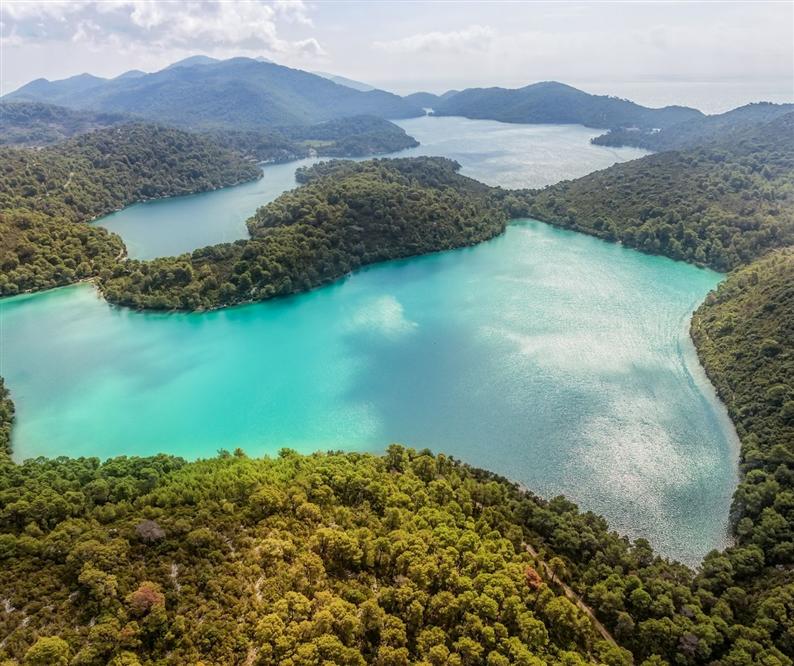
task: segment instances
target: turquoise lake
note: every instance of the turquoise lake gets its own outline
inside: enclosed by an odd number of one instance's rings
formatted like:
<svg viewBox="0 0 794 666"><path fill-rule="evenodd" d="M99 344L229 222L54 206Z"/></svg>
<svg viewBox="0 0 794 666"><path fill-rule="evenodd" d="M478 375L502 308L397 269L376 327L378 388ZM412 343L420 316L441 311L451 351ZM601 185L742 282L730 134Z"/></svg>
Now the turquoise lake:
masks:
<svg viewBox="0 0 794 666"><path fill-rule="evenodd" d="M207 313L141 313L109 306L86 284L0 301L0 369L16 403L18 417L12 438L16 460L41 455L146 455L164 451L195 459L240 446L253 456L277 452L281 447L381 451L390 441L434 449L503 474L546 497L564 493L585 508L605 515L614 529L633 537L644 536L663 553L695 565L703 553L726 544L728 508L736 480L737 443L729 422L700 368L686 331L692 311L723 276L663 258L649 256L530 220L515 221L503 236L476 247L370 267L332 285L296 297ZM236 190L250 205L243 218L258 204L243 187L134 207L146 210L169 204L176 219L180 206L203 225L216 197L231 201ZM473 158L463 172L483 164Z"/></svg>

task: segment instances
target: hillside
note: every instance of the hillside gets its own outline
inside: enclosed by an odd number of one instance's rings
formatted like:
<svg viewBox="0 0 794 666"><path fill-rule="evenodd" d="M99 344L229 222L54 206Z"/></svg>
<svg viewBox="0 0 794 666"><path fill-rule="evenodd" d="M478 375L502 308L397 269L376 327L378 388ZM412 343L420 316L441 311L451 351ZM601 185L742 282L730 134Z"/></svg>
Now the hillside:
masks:
<svg viewBox="0 0 794 666"><path fill-rule="evenodd" d="M418 142L398 126L384 119L373 116L355 116L311 125L300 125L267 130L216 130L205 133L212 139L223 145L234 149L259 161L285 162L311 156L346 157L360 157L390 153L417 146Z"/></svg>
<svg viewBox="0 0 794 666"><path fill-rule="evenodd" d="M104 113L76 110L38 102L2 102L0 106L0 145L42 146L56 143L76 135L99 129L119 125L129 121L128 117L122 114Z"/></svg>
<svg viewBox="0 0 794 666"><path fill-rule="evenodd" d="M767 254L763 259L736 271L699 307L692 320L691 331L705 369L727 407L743 445L741 463L744 478L735 495L733 511L739 539L744 544L754 543L764 548L767 563L793 564L794 558L794 447L794 247Z"/></svg>
<svg viewBox="0 0 794 666"><path fill-rule="evenodd" d="M0 595L9 602L0 611L0 657L26 659L25 664L55 664L62 654L74 664L204 663L273 665L446 663L459 664L578 666L597 663L626 664L624 653L599 640L585 615L539 576L522 543L535 524L544 536L571 527L606 537L603 523L558 503L547 504L495 478L444 458L394 447L384 457L358 454L299 455L285 451L276 459L251 460L239 454L193 464L171 457L115 459L100 465L96 459L37 461L14 467L0 460L0 557L8 574L0 583ZM627 545L610 536L624 552Z"/></svg>
<svg viewBox="0 0 794 666"><path fill-rule="evenodd" d="M539 191L527 191L506 196L511 214L529 215L550 223L615 241L649 253L659 254L724 271L750 262L771 249L794 243L794 112L763 125L725 136L721 142L686 151L665 152L620 164L573 181L564 182Z"/></svg>
<svg viewBox="0 0 794 666"><path fill-rule="evenodd" d="M139 200L198 192L258 178L262 172L255 164L205 138L177 130L145 125L125 125L85 134L58 145L37 150L13 148L0 149L0 159L4 166L0 179L0 230L3 240L0 250L0 294L5 295L62 285L93 276L115 264L124 249L121 239L102 228L83 223Z"/></svg>
<svg viewBox="0 0 794 666"><path fill-rule="evenodd" d="M422 108L435 108L454 95L459 91L450 90L441 95L425 92L418 92L404 96L404 99Z"/></svg>
<svg viewBox="0 0 794 666"><path fill-rule="evenodd" d="M632 126L647 128L659 128L703 116L700 111L685 107L673 106L656 109L644 107L627 100L606 96L592 95L567 85L556 82L541 82L518 89L492 88L476 88L460 91L432 106L435 115L487 119L513 123L574 123L596 128L610 128Z"/></svg>
<svg viewBox="0 0 794 666"><path fill-rule="evenodd" d="M726 135L750 128L760 123L769 122L781 116L794 112L794 104L774 104L762 102L743 106L724 113L695 118L660 129L643 130L639 129L614 129L592 140L593 144L612 146L636 146L657 152L688 148L719 141Z"/></svg>
<svg viewBox="0 0 794 666"><path fill-rule="evenodd" d="M379 90L359 91L307 72L249 58L234 58L222 61L182 62L154 73L131 77L118 77L112 80L78 77L57 81L36 80L3 97L3 101L37 101L77 108L118 113L129 113L161 123L192 129L226 128L247 130L290 125L310 124L356 115L372 115L384 118L401 118L421 115L421 110L396 95Z"/></svg>
<svg viewBox="0 0 794 666"><path fill-rule="evenodd" d="M187 309L210 308L296 293L332 281L365 264L477 244L502 232L508 220L490 188L457 173L460 165L446 158L421 158L374 160L359 163L338 161L320 164L300 173L300 179L308 183L283 195L259 210L247 223L253 239L199 249L188 255L145 261L127 261L98 283L108 301L128 306L159 309Z"/></svg>

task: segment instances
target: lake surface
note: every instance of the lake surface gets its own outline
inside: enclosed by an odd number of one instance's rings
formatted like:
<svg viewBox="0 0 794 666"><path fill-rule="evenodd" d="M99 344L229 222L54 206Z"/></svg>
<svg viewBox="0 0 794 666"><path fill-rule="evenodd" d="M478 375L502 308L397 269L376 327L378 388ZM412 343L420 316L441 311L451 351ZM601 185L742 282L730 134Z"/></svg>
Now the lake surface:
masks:
<svg viewBox="0 0 794 666"><path fill-rule="evenodd" d="M263 168L264 176L260 180L233 187L192 195L162 199L136 204L99 219L95 223L120 235L123 239L130 257L138 259L150 259L162 256L173 256L209 245L233 241L248 237L246 221L261 206L296 186L294 174L298 167L315 163L317 159L307 159L288 163L268 165Z"/></svg>
<svg viewBox="0 0 794 666"><path fill-rule="evenodd" d="M686 331L691 312L722 276L531 221L515 222L503 236L478 247L371 267L332 285L301 296L209 313L141 313L109 306L86 284L0 301L0 368L18 408L12 443L16 460L41 455L146 455L165 452L196 459L240 446L252 455L274 453L283 447L382 451L390 441L431 448L505 475L547 497L562 493L608 518L612 527L628 535L648 537L659 551L695 564L706 551L724 545L729 504L736 481L737 442L731 426L698 364ZM537 187L643 154L589 145L593 131L574 126L510 125L489 121L426 117L399 122L423 144L400 155L443 154L461 162L462 172L494 185ZM267 166L262 180L229 189L132 206L101 221L124 237L133 257L167 255L246 235L244 221L258 207L294 185L294 170L306 162Z"/></svg>
<svg viewBox="0 0 794 666"><path fill-rule="evenodd" d="M457 160L462 166L462 173L492 185L508 187L542 187L565 179L578 177L613 164L646 155L648 151L632 148L613 148L590 145L589 139L603 132L575 125L519 125L454 117L435 118L430 116L396 122L419 141L421 146L389 156L441 155ZM262 180L223 190L136 204L95 222L119 234L124 240L130 257L144 259L181 254L205 246L248 237L245 221L260 207L297 185L294 176L295 169L321 160L307 159L290 163L264 166Z"/></svg>
<svg viewBox="0 0 794 666"><path fill-rule="evenodd" d="M633 536L645 536L663 552L694 564L707 550L724 544L730 499L736 480L736 445L724 415L700 371L686 332L690 312L719 281L721 275L530 221L512 224L503 236L477 247L372 267L328 287L287 299L201 314L152 314L110 307L87 284L0 301L3 330L0 364L19 411L13 441L16 460L33 456L151 454L164 451L194 459L239 446L252 455L274 453L284 446L307 452L325 448L381 451L390 442L432 448L513 478L545 497L565 493L586 508L607 516L613 528Z"/></svg>
<svg viewBox="0 0 794 666"><path fill-rule="evenodd" d="M596 130L577 125L514 124L454 117L438 117L426 116L394 122L420 142L420 146L400 152L398 156L435 155L448 157L461 163L461 173L491 185L512 188L540 188L567 179L577 178L620 162L631 160L647 155L649 151L628 147L614 148L590 144L590 139L603 134L603 130Z"/></svg>

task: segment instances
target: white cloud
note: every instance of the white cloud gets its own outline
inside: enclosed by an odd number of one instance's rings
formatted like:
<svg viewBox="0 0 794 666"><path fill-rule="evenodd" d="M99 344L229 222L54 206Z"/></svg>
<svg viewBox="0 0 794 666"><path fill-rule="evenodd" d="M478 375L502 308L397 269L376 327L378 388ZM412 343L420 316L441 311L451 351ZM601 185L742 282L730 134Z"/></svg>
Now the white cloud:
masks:
<svg viewBox="0 0 794 666"><path fill-rule="evenodd" d="M148 51L170 52L181 49L196 52L212 52L232 49L238 54L267 52L274 55L310 59L323 58L326 52L316 37L288 40L279 35L278 23L312 26L307 7L301 0L278 0L271 2L252 0L157 2L146 0L115 0L80 2L50 2L5 0L2 5L3 30L6 35L13 36L14 44L56 42L87 44L97 50L122 44L123 51L131 52L144 45Z"/></svg>
<svg viewBox="0 0 794 666"><path fill-rule="evenodd" d="M375 41L373 45L390 53L431 53L448 52L457 53L487 50L496 36L495 30L487 26L473 25L459 31L421 33L390 41Z"/></svg>

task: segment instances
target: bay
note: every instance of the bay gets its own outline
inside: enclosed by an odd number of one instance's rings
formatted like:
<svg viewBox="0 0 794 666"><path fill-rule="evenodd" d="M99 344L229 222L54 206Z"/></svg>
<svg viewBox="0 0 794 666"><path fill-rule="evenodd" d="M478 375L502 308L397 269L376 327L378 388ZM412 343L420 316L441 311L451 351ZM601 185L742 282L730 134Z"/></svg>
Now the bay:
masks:
<svg viewBox="0 0 794 666"><path fill-rule="evenodd" d="M701 373L685 330L692 310L722 277L718 274L530 221L517 221L500 237L477 247L371 267L330 286L300 296L208 313L144 313L108 306L88 284L0 301L3 335L0 361L19 413L12 441L16 460L41 455L147 455L164 452L197 459L240 446L251 455L273 454L285 446L306 452L327 449L382 451L391 441L442 452L507 476L546 497L561 493L604 516L623 534L646 537L662 552L694 564L707 550L725 545L728 509L736 478L736 443L723 411Z"/></svg>
<svg viewBox="0 0 794 666"><path fill-rule="evenodd" d="M559 493L608 518L612 527L629 536L648 538L659 551L695 565L708 550L726 545L729 502L736 483L737 438L698 363L686 330L692 311L723 276L528 220L518 220L502 236L477 247L370 267L334 284L300 296L207 313L144 313L108 306L88 284L0 300L0 368L18 408L12 443L16 460L37 456L97 456L173 454L193 459L240 447L251 455L274 454L284 446L306 452L325 449L381 451L391 442L429 448L500 473L549 498ZM538 187L644 154L589 145L596 131L574 126L524 126L454 118L426 117L399 122L423 144L399 155L440 154L460 161L463 173L493 185ZM265 166L263 180L213 192L137 205L99 221L123 236L132 256L155 257L246 236L244 221L255 209L294 185L294 169L307 162Z"/></svg>

